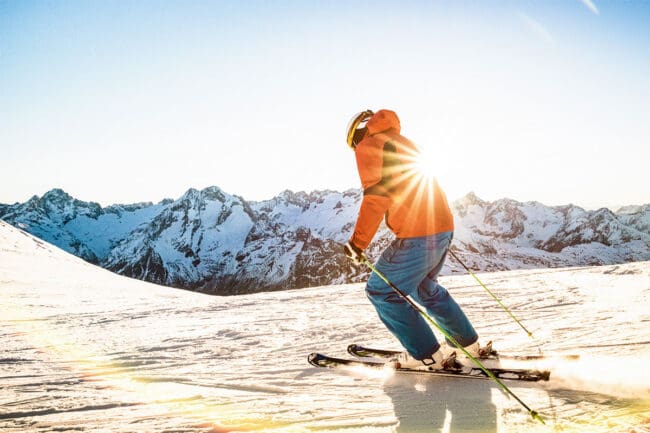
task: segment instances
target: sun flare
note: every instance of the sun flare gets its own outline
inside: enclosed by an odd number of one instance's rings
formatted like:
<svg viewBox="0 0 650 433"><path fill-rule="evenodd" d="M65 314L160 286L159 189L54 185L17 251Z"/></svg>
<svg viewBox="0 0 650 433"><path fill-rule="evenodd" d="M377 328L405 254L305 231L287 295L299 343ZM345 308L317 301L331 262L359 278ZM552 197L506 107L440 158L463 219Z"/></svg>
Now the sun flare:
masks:
<svg viewBox="0 0 650 433"><path fill-rule="evenodd" d="M415 170L426 180L431 180L436 176L437 168L439 161L436 154L432 151L427 148L424 148L419 150L421 151L415 158L414 165L415 163Z"/></svg>

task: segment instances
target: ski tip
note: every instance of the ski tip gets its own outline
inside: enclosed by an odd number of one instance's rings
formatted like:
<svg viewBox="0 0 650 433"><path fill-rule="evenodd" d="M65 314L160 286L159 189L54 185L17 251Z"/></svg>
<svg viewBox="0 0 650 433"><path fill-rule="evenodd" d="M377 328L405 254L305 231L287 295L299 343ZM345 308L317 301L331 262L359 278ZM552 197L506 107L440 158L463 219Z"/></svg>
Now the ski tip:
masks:
<svg viewBox="0 0 650 433"><path fill-rule="evenodd" d="M321 356L317 353L312 353L308 355L308 361L311 365L318 366L318 364L317 362L320 357Z"/></svg>
<svg viewBox="0 0 650 433"><path fill-rule="evenodd" d="M349 344L347 348L348 353L352 354L354 355L358 348L358 345L356 344Z"/></svg>

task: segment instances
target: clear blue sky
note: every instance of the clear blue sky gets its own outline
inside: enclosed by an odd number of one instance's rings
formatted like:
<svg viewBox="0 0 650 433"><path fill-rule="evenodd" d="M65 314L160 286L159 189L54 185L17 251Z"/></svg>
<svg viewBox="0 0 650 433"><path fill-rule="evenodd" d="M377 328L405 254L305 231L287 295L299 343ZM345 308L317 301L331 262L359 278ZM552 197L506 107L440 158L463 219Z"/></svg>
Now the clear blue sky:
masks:
<svg viewBox="0 0 650 433"><path fill-rule="evenodd" d="M592 207L650 203L650 2L584 0L467 2L395 1L48 1L0 1L0 203L14 203L59 186L77 198L111 204L176 198L189 188L215 185L248 199L268 199L283 190L345 189L359 186L352 152L344 144L345 127L351 115L365 108L392 108L402 117L403 133L434 155L433 169L452 200L472 190L485 199L537 200L550 205L572 203Z"/></svg>

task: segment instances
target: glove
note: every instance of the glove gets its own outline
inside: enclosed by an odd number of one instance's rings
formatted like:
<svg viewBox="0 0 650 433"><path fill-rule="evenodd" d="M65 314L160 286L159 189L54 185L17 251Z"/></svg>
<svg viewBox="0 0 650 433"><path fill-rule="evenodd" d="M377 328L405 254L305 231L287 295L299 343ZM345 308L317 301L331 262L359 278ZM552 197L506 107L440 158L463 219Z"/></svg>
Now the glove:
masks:
<svg viewBox="0 0 650 433"><path fill-rule="evenodd" d="M345 255L352 260L354 264L358 265L365 262L367 260L362 249L359 248L350 241L348 241L343 247Z"/></svg>

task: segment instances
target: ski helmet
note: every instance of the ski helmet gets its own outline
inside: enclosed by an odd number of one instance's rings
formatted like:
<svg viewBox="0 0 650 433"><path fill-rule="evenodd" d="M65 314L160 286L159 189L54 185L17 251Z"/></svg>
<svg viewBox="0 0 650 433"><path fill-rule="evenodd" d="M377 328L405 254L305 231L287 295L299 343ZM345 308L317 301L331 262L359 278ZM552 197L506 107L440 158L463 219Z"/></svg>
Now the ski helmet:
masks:
<svg viewBox="0 0 650 433"><path fill-rule="evenodd" d="M348 125L347 132L347 144L351 147L349 148L355 149L357 145L361 140L365 134L367 130L366 124L370 118L374 115L373 111L369 110L364 111L360 112L353 116Z"/></svg>

